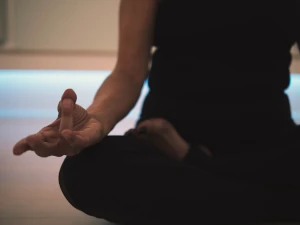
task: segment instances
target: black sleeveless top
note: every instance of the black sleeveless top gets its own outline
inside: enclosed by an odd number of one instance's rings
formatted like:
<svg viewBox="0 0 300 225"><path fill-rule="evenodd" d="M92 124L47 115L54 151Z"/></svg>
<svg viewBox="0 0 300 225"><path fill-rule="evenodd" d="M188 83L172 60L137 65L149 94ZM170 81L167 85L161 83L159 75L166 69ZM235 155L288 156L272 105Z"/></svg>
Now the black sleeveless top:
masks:
<svg viewBox="0 0 300 225"><path fill-rule="evenodd" d="M261 0L242 1L238 0L216 0L212 1L180 0L162 0L157 13L154 39L155 51L149 75L149 84L150 92L145 101L141 116L141 119L156 117L162 117L172 122L181 133L189 139L192 135L214 137L222 136L227 129L237 130L230 135L241 134L241 138L252 139L264 135L253 134L255 128L264 132L273 131L280 132L291 124L290 108L287 96L283 93L289 85L291 57L290 50L296 40L300 40L300 0L271 1Z"/></svg>

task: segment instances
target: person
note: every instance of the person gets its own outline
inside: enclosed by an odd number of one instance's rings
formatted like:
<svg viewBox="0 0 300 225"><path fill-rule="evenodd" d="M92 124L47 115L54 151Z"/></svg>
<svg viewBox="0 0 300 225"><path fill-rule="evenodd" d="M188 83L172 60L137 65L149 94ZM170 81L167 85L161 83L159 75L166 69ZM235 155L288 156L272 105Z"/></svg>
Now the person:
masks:
<svg viewBox="0 0 300 225"><path fill-rule="evenodd" d="M299 207L300 195L299 168L300 129L291 116L289 100L285 92L290 82L291 47L300 39L298 26L299 16L299 0L273 1L230 1L132 0L122 0L120 4L119 44L117 63L111 74L100 87L91 106L85 109L76 104L76 94L71 88L65 91L58 106L59 115L55 121L38 132L19 141L12 150L16 156L32 149L39 157L66 156L59 174L60 187L70 204L86 214L120 224L171 225L208 224L245 224L269 221L300 221ZM109 136L110 131L134 106L147 77L150 91L146 97L136 126L121 136Z"/></svg>

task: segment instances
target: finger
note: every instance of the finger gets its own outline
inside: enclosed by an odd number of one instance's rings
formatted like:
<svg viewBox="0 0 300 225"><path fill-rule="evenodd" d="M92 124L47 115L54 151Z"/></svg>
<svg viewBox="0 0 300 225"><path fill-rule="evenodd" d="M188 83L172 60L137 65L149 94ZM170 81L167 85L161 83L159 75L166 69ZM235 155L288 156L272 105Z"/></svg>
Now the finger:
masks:
<svg viewBox="0 0 300 225"><path fill-rule="evenodd" d="M68 130L64 130L61 134L62 138L62 140L60 144L60 146L64 146L65 151L67 156L72 156L77 154L84 148L82 140L79 138L77 136L73 131Z"/></svg>
<svg viewBox="0 0 300 225"><path fill-rule="evenodd" d="M53 144L46 142L44 142L45 137L40 133L36 133L38 134L31 135L26 138L26 140L28 144L29 145L31 150L35 152L38 156L42 157L46 157L52 155L51 152L54 146Z"/></svg>
<svg viewBox="0 0 300 225"><path fill-rule="evenodd" d="M31 150L31 148L28 143L27 144L26 138L24 138L17 142L13 148L13 154L18 156L23 154L25 152L29 150Z"/></svg>
<svg viewBox="0 0 300 225"><path fill-rule="evenodd" d="M73 101L70 99L63 99L61 103L61 120L60 124L59 131L61 131L65 129L72 129L73 127L73 118L72 114L74 109L73 110L74 105Z"/></svg>
<svg viewBox="0 0 300 225"><path fill-rule="evenodd" d="M75 92L73 92L75 91L71 89L67 89L63 94L59 103L57 107L57 109L60 115L61 113L61 102L65 99L72 99L74 103L75 104L76 104L77 98L77 96Z"/></svg>
<svg viewBox="0 0 300 225"><path fill-rule="evenodd" d="M38 134L31 135L21 140L14 146L13 151L14 155L21 155L25 152L29 150L34 151L38 156L43 157L47 157L52 155L57 156L67 155L67 151L65 151L69 148L69 144L64 144L63 148L58 148L57 143L53 143L45 142L45 138L43 134L42 133L38 133Z"/></svg>
<svg viewBox="0 0 300 225"><path fill-rule="evenodd" d="M77 96L73 89L67 89L62 96L61 100L68 99L72 99L74 103L75 104L77 100Z"/></svg>
<svg viewBox="0 0 300 225"><path fill-rule="evenodd" d="M68 129L72 130L73 126L73 117L72 115L75 108L75 104L77 99L76 93L71 89L67 89L64 93L60 102L59 107L61 119L59 130L59 131L63 131L64 129Z"/></svg>
<svg viewBox="0 0 300 225"><path fill-rule="evenodd" d="M66 143L66 141L59 141L62 143L60 143L56 141L51 141L51 130L49 134L49 132L40 132L34 135L28 136L27 139L28 145L30 146L30 150L34 151L38 156L43 157L53 156L57 156L59 157L64 155L68 155L68 149L70 148L69 144ZM57 137L54 138L57 139Z"/></svg>

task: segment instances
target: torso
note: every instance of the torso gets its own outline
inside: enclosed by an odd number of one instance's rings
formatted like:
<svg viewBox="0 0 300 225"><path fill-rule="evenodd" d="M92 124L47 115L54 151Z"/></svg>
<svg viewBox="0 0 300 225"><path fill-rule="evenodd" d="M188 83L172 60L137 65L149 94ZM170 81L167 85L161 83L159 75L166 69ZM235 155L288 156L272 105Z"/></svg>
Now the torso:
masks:
<svg viewBox="0 0 300 225"><path fill-rule="evenodd" d="M220 135L225 131L224 126L236 124L238 130L246 126L249 131L256 120L260 125L263 120L262 128L274 130L273 123L281 130L285 126L289 126L291 119L289 102L283 91L289 86L290 78L289 66L291 62L290 49L299 36L299 0L288 0L279 2L259 0L245 1L231 0L227 1L163 0L158 10L157 17L154 42L157 49L153 56L153 60L149 78L150 93L144 105L142 119L152 117L163 117L174 123L183 134L201 125L206 128L198 132L209 136L216 135L216 131L204 132L209 128L220 131ZM245 127L244 136L250 136ZM187 126L183 124L189 123L195 124Z"/></svg>

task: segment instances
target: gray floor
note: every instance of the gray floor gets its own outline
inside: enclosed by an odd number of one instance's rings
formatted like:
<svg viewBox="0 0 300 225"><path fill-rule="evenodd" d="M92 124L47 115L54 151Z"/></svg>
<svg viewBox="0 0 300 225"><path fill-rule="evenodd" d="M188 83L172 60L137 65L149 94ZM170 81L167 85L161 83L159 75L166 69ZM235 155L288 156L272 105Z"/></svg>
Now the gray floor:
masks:
<svg viewBox="0 0 300 225"><path fill-rule="evenodd" d="M60 71L0 71L0 138L1 142L0 149L0 225L51 225L55 224L60 225L95 225L105 225L107 222L90 217L72 208L64 198L59 188L57 180L58 171L63 159L52 157L45 159L40 158L29 152L21 157L16 157L12 155L11 149L15 142L21 138L35 132L55 119L56 115L56 105L64 89L71 87L78 93L78 103L85 107L89 105L97 89L109 72L103 71L90 72ZM293 112L293 116L297 122L300 118L300 76L292 76L292 83L291 87L288 91L291 101ZM141 98L133 111L113 130L112 134L122 134L124 131L133 126L141 104L141 100L148 90L144 87Z"/></svg>

